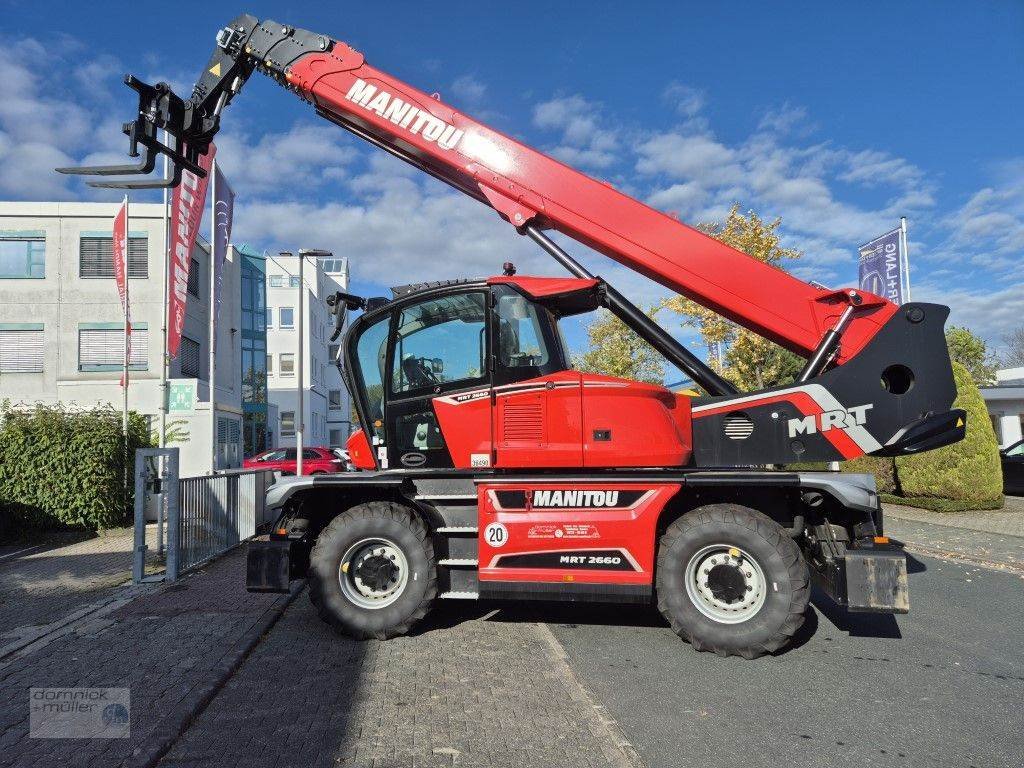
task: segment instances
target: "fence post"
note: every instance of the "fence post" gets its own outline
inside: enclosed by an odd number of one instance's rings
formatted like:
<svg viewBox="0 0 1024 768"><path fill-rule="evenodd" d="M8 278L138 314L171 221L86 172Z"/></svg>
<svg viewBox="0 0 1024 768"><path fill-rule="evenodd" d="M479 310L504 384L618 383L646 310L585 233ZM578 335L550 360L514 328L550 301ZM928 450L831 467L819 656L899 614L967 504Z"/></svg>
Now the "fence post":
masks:
<svg viewBox="0 0 1024 768"><path fill-rule="evenodd" d="M137 449L135 459L135 478L133 549L132 572L133 583L137 584L141 583L144 575L144 568L146 547L145 534L145 514L146 452L142 449Z"/></svg>
<svg viewBox="0 0 1024 768"><path fill-rule="evenodd" d="M179 498L179 448L168 448L168 471L165 481L168 507L167 522L168 527L167 538L166 582L177 580L179 573L179 551L181 539L180 525L181 521Z"/></svg>

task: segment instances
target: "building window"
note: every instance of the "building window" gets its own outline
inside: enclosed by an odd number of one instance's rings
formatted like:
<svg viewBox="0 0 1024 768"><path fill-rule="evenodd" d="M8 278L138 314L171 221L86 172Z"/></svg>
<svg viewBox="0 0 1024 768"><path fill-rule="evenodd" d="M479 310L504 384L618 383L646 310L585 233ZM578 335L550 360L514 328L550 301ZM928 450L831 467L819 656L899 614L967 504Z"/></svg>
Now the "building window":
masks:
<svg viewBox="0 0 1024 768"><path fill-rule="evenodd" d="M328 356L331 363L338 361L339 346L338 344L328 344Z"/></svg>
<svg viewBox="0 0 1024 768"><path fill-rule="evenodd" d="M289 288L296 288L300 285L298 276L289 276Z"/></svg>
<svg viewBox="0 0 1024 768"><path fill-rule="evenodd" d="M283 287L283 276L279 274L269 275L269 281L270 287L277 288Z"/></svg>
<svg viewBox="0 0 1024 768"><path fill-rule="evenodd" d="M342 430L338 429L331 429L329 432L329 444L332 446L341 446L343 442L342 435Z"/></svg>
<svg viewBox="0 0 1024 768"><path fill-rule="evenodd" d="M279 366L279 371L282 376L293 376L295 372L295 357L294 353L280 353Z"/></svg>
<svg viewBox="0 0 1024 768"><path fill-rule="evenodd" d="M114 371L123 369L124 350L124 328L122 324L111 323L93 325L85 324L79 325L79 370L85 372ZM131 334L131 347L129 361L130 370L143 371L148 369L148 330L145 324L133 324Z"/></svg>
<svg viewBox="0 0 1024 768"><path fill-rule="evenodd" d="M285 307L283 306L279 308L279 326L283 329L290 329L294 328L294 307Z"/></svg>
<svg viewBox="0 0 1024 768"><path fill-rule="evenodd" d="M268 375L273 374L273 354L266 354L266 368Z"/></svg>
<svg viewBox="0 0 1024 768"><path fill-rule="evenodd" d="M25 373L43 373L44 345L44 331L42 325L26 325L19 327L0 324L0 374Z"/></svg>
<svg viewBox="0 0 1024 768"><path fill-rule="evenodd" d="M322 262L324 272L328 274L339 274L343 272L344 259L324 259L320 261Z"/></svg>
<svg viewBox="0 0 1024 768"><path fill-rule="evenodd" d="M45 233L41 231L22 232L0 231L0 278L15 279L22 278L41 279L45 277Z"/></svg>
<svg viewBox="0 0 1024 768"><path fill-rule="evenodd" d="M295 437L295 411L282 411L280 414L280 437Z"/></svg>
<svg viewBox="0 0 1024 768"><path fill-rule="evenodd" d="M187 292L192 295L198 298L200 297L200 280L199 276L200 266L198 260L192 257L190 264L190 268L187 281Z"/></svg>
<svg viewBox="0 0 1024 768"><path fill-rule="evenodd" d="M340 410L342 406L341 401L341 389L335 389L333 390L329 390L328 397L329 410Z"/></svg>
<svg viewBox="0 0 1024 768"><path fill-rule="evenodd" d="M92 233L80 236L80 269L79 274L81 278L114 278L112 241L112 236ZM128 277L133 278L148 278L148 241L146 236L130 236L128 248Z"/></svg>
<svg viewBox="0 0 1024 768"><path fill-rule="evenodd" d="M182 378L200 378L201 369L200 365L201 357L201 347L200 343L192 339L182 336L179 351L180 367L181 369L180 374Z"/></svg>

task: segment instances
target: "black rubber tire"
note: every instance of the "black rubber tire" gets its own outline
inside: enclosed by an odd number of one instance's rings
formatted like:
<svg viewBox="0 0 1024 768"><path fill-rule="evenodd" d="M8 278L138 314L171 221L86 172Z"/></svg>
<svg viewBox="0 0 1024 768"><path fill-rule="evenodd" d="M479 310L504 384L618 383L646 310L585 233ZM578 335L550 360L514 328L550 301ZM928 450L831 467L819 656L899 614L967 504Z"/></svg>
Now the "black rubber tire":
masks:
<svg viewBox="0 0 1024 768"><path fill-rule="evenodd" d="M431 539L422 521L407 507L392 502L375 501L354 506L335 518L321 531L311 552L308 574L309 595L321 618L342 634L359 639L386 639L404 634L429 611L436 596L437 587L436 566ZM385 537L401 548L408 562L410 574L405 590L395 602L383 608L369 609L357 605L344 596L338 578L341 559L349 547L360 539L375 536Z"/></svg>
<svg viewBox="0 0 1024 768"><path fill-rule="evenodd" d="M673 630L698 651L710 651L722 656L737 655L749 659L777 651L788 644L802 624L809 599L809 571L798 546L779 524L759 512L737 504L724 503L704 506L691 511L672 523L661 537L658 550L656 582L658 608ZM702 613L692 602L685 587L685 569L692 556L702 548L714 544L730 544L745 551L761 565L768 585L766 599L759 611L747 621L737 624L719 623Z"/></svg>

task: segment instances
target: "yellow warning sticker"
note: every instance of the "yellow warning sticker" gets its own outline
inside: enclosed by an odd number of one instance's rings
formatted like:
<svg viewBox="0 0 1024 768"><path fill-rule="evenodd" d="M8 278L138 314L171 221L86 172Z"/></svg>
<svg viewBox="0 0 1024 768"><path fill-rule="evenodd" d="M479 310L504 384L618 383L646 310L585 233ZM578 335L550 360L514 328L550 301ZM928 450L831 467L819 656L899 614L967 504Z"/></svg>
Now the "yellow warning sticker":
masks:
<svg viewBox="0 0 1024 768"><path fill-rule="evenodd" d="M208 70L213 75L218 77L221 76L221 65L219 61L215 65Z"/></svg>

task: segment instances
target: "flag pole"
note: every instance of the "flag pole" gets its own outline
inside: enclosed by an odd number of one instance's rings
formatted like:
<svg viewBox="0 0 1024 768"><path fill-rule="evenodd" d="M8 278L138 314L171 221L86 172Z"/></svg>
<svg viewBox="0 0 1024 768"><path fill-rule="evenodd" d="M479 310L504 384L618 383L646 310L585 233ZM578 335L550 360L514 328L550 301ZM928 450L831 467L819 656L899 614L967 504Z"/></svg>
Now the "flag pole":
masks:
<svg viewBox="0 0 1024 768"><path fill-rule="evenodd" d="M168 339L169 286L170 253L169 246L170 229L169 224L170 213L168 189L165 185L162 192L163 212L163 227L162 290L163 294L162 309L162 342L160 361L160 391L161 401L159 411L159 426L158 445L161 449L166 446L167 412L168 406L168 357L167 353ZM165 154L163 158L163 174L165 180L169 179L169 157ZM169 143L171 137L165 132L165 143Z"/></svg>
<svg viewBox="0 0 1024 768"><path fill-rule="evenodd" d="M209 261L208 271L209 275L209 366L210 418L211 440L211 471L216 471L218 462L217 449L217 429L215 392L216 382L215 338L216 330L216 269L215 260L217 227L216 216L216 170L217 160L214 156L209 171L210 197L211 207Z"/></svg>
<svg viewBox="0 0 1024 768"><path fill-rule="evenodd" d="M123 253L124 285L124 352L122 380L123 396L122 423L122 431L125 441L125 448L127 453L128 421L128 400L130 341L129 294L128 266L129 234L129 197L126 193L124 200L125 213L123 239L124 244Z"/></svg>
<svg viewBox="0 0 1024 768"><path fill-rule="evenodd" d="M909 268L909 253L907 237L907 218L903 216L900 221L900 226L904 264L903 265L903 272L905 276L906 286L906 290L905 301L911 301L910 271Z"/></svg>

